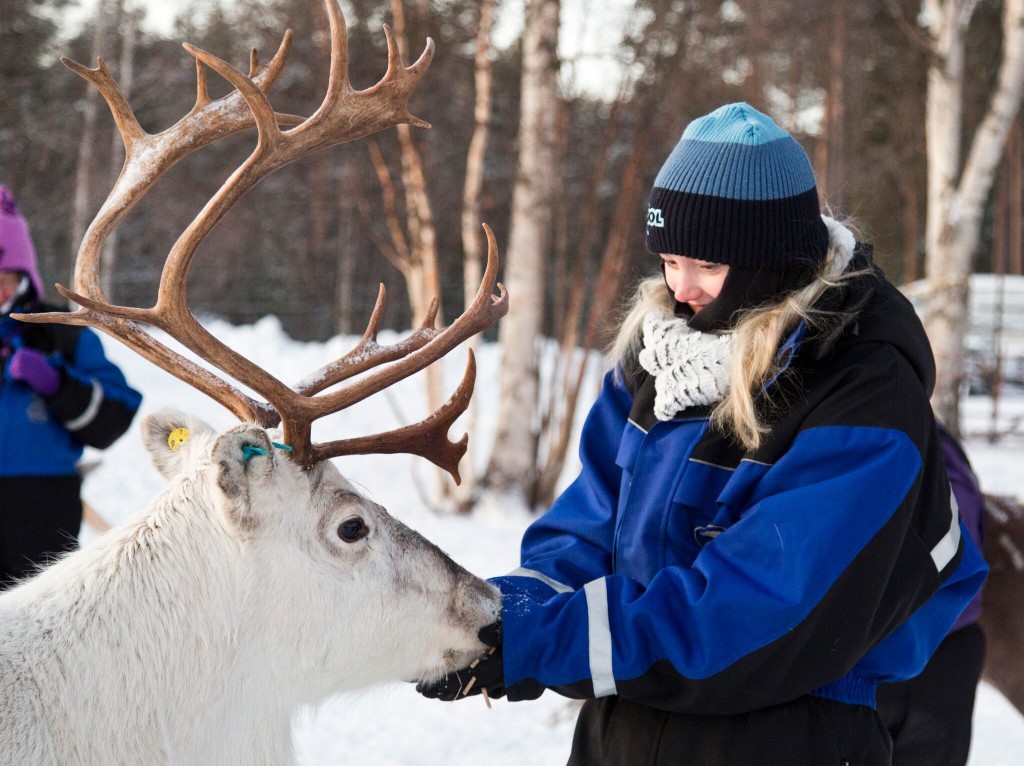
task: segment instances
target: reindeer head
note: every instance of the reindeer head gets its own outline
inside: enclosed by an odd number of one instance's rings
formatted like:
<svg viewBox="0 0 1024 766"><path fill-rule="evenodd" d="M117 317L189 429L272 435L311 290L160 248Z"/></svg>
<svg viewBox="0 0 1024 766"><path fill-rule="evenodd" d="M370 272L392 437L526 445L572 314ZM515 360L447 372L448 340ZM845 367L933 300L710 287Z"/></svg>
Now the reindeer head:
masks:
<svg viewBox="0 0 1024 766"><path fill-rule="evenodd" d="M327 460L305 469L278 446L279 432L245 423L218 434L197 418L167 408L143 419L143 440L157 469L168 479L200 482L213 507L208 509L235 543L238 558L240 598L247 604L239 644L268 666L263 673L288 672L289 682L278 687L301 690L311 703L327 694L390 680L428 678L464 665L485 648L476 633L496 618L500 604L497 590L467 572L426 539L391 516L384 508L363 496Z"/></svg>

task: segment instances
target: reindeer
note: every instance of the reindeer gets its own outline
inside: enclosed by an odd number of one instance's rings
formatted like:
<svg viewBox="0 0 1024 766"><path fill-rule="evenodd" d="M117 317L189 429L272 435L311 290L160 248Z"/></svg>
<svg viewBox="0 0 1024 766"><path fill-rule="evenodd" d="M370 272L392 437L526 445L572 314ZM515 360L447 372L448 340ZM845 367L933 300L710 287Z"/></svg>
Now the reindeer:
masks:
<svg viewBox="0 0 1024 766"><path fill-rule="evenodd" d="M980 620L987 642L983 678L1007 698L1024 715L1024 662L1021 657L1021 651L1024 646L1024 609L1021 598L1024 593L1024 506L1017 498L985 494L986 528L984 556L991 569L983 590L983 609Z"/></svg>
<svg viewBox="0 0 1024 766"><path fill-rule="evenodd" d="M351 352L289 387L211 336L192 315L185 298L186 273L199 244L238 199L262 177L300 156L399 123L426 125L409 114L406 101L431 61L432 42L414 65L405 68L388 27L389 65L383 80L366 91L354 92L347 76L347 37L337 0L326 0L331 36L331 78L323 105L306 121L273 112L266 95L288 52L290 32L267 68L252 54L248 76L204 51L185 45L198 64L196 107L177 124L156 136L143 131L101 59L95 70L64 61L102 91L126 145L125 167L83 239L76 263L75 291L57 288L81 307L72 313L23 316L24 320L95 326L214 398L244 422L219 434L187 414L165 409L142 422L145 448L169 484L139 516L0 597L0 764L279 764L291 762L290 723L294 710L331 694L385 681L432 678L468 663L484 650L477 631L497 618L499 594L357 491L328 460L345 454L405 452L426 457L459 479L458 464L467 443L448 440L448 429L469 403L476 371L471 353L463 380L447 403L420 423L377 435L313 444L312 424L424 368L497 320L507 309L507 293L497 281L498 255L489 228L487 266L477 297L449 327L435 330L436 300L417 330L391 346L376 343L385 297L383 287L363 338ZM188 227L170 251L154 307L143 309L113 305L99 285L99 257L106 237L163 173L188 153L255 124L258 146ZM156 340L142 325L159 327L214 368L263 397L263 402ZM206 66L223 75L237 90L214 102L206 95Z"/></svg>

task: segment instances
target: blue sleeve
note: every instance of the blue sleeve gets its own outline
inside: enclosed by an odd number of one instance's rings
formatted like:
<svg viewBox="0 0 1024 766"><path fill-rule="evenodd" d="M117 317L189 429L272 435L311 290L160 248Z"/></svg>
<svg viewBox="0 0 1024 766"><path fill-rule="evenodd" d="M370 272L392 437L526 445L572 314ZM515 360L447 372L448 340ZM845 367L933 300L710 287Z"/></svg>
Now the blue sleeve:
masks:
<svg viewBox="0 0 1024 766"><path fill-rule="evenodd" d="M92 330L84 329L78 334L73 360L64 359L61 365L61 384L57 393L45 401L52 414L59 419L77 441L83 444L100 448L109 446L126 431L141 403L141 394L129 386L120 369L106 358L99 338Z"/></svg>
<svg viewBox="0 0 1024 766"><path fill-rule="evenodd" d="M573 592L546 592L501 580L505 629L505 679L508 686L528 678L575 698L617 694L662 709L726 715L779 703L816 690L843 676L940 586L940 574L963 585L949 599L933 601L933 612L921 616L934 622L927 636L942 635L985 576L979 559L961 560L963 542L953 514L946 519L947 534L931 549L909 530L921 485L922 461L918 446L903 432L887 428L815 427L801 432L785 455L772 466L746 462L737 470L756 472L751 497L737 498L738 519L701 550L692 566L667 566L646 586L621 575L599 576ZM904 578L900 598L887 597L893 581ZM568 574L585 578L583 567L575 566ZM588 539L594 522L583 521Z"/></svg>

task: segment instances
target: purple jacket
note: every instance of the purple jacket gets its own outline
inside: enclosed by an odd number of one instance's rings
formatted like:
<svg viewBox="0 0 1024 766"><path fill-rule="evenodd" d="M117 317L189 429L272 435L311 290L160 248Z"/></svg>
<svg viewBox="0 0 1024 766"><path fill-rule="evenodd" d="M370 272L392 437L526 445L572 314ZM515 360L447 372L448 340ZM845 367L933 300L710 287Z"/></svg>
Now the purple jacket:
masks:
<svg viewBox="0 0 1024 766"><path fill-rule="evenodd" d="M961 519L979 550L983 550L984 524L984 501L978 481L962 448L947 432L941 424L937 422L940 448L953 492L956 499ZM980 590L964 610L953 626L952 632L974 623L979 619L982 607Z"/></svg>

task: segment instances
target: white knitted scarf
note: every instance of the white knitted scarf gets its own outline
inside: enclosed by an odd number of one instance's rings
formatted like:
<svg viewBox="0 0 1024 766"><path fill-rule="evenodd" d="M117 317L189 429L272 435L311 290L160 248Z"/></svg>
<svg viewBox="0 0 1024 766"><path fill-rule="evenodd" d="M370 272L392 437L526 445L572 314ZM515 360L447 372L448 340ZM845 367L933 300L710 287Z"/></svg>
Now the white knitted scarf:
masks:
<svg viewBox="0 0 1024 766"><path fill-rule="evenodd" d="M638 357L642 367L655 378L655 416L662 421L669 420L686 407L718 404L728 392L735 337L734 333L720 334L703 333L690 329L685 320L667 315L659 311L651 311L645 316L643 324L643 348ZM831 246L838 248L839 266L844 270L853 256L856 242L853 232L834 219L823 214L822 218L829 230Z"/></svg>
<svg viewBox="0 0 1024 766"><path fill-rule="evenodd" d="M670 317L659 311L651 311L645 317L643 323L643 349L639 355L639 364L655 378L655 400L654 413L659 421L671 420L678 412L689 407L715 404L722 400L728 391L735 335L702 333L691 329L684 319Z"/></svg>

